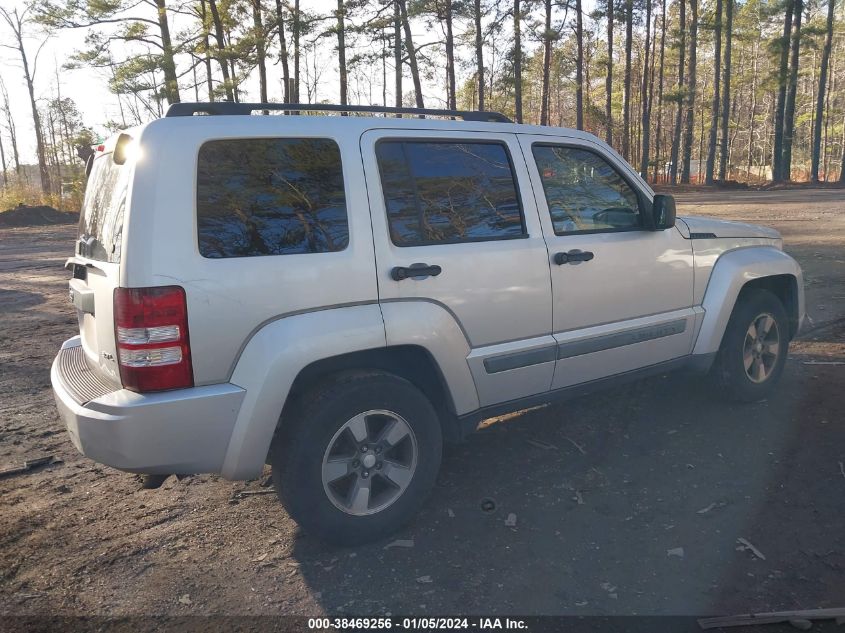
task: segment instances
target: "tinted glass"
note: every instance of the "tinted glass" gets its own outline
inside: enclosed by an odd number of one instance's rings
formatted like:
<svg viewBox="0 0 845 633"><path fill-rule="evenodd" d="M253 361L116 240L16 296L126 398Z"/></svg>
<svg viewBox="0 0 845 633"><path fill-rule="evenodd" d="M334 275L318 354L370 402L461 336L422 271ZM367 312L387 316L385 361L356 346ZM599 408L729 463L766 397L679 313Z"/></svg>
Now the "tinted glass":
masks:
<svg viewBox="0 0 845 633"><path fill-rule="evenodd" d="M238 139L206 142L200 149L198 161L197 192L197 212L199 248L202 255L211 258L313 253L343 250L348 243L348 225L340 153L336 142L324 139Z"/></svg>
<svg viewBox="0 0 845 633"><path fill-rule="evenodd" d="M498 143L472 143L381 141L376 148L392 242L398 246L490 240L519 237L525 234L517 189L508 153L503 145Z"/></svg>
<svg viewBox="0 0 845 633"><path fill-rule="evenodd" d="M582 231L630 229L640 226L640 219L637 194L610 164L593 152L569 147L534 145L533 152L541 178L555 233L559 235Z"/></svg>
<svg viewBox="0 0 845 633"><path fill-rule="evenodd" d="M111 154L100 154L94 160L91 173L87 181L85 196L79 223L77 252L81 255L100 261L116 263L120 261L120 253L126 197L131 170L128 165L117 165L113 160Z"/></svg>

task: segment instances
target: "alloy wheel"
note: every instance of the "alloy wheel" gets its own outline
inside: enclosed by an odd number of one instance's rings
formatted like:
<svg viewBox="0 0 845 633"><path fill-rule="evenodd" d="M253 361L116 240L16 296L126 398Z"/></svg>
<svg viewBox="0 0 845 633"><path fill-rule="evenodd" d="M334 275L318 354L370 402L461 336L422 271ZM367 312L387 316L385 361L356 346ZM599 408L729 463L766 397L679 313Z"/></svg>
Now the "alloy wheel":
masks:
<svg viewBox="0 0 845 633"><path fill-rule="evenodd" d="M417 466L418 456L417 442L412 429L406 420L396 413L386 410L369 410L355 416L343 424L331 439L323 457L322 468L322 483L327 496L336 507L346 513L358 516L373 514L383 510L396 501L405 491L412 479Z"/></svg>
<svg viewBox="0 0 845 633"><path fill-rule="evenodd" d="M770 313L762 313L753 319L746 332L743 347L743 361L746 374L751 381L758 384L766 381L774 369L778 359L780 343L779 329L776 321Z"/></svg>

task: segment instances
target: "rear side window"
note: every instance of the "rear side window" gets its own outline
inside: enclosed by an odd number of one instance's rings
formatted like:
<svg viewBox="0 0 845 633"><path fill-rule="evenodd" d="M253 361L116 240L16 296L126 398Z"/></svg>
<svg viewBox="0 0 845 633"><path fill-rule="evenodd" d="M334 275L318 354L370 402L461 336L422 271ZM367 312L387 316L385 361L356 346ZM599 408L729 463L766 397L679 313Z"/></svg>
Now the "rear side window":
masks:
<svg viewBox="0 0 845 633"><path fill-rule="evenodd" d="M641 224L637 194L618 172L604 159L592 151L573 147L545 145L533 145L533 153L542 182L555 234L560 235L582 232L613 231L628 230L640 228Z"/></svg>
<svg viewBox="0 0 845 633"><path fill-rule="evenodd" d="M517 238L525 236L521 206L510 157L504 144L493 142L384 141L378 143L376 150L384 194L391 239L398 246L412 246L441 243L455 243Z"/></svg>
<svg viewBox="0 0 845 633"><path fill-rule="evenodd" d="M91 172L86 185L86 190L79 224L77 248L78 254L91 259L104 262L119 263L126 198L131 168L127 165L119 165L114 162L110 153L99 155L94 159Z"/></svg>
<svg viewBox="0 0 845 633"><path fill-rule="evenodd" d="M349 241L346 203L339 146L333 141L326 139L286 139L234 139L205 142L199 150L197 184L197 215L199 251L206 258L221 258L329 252L343 250Z"/></svg>

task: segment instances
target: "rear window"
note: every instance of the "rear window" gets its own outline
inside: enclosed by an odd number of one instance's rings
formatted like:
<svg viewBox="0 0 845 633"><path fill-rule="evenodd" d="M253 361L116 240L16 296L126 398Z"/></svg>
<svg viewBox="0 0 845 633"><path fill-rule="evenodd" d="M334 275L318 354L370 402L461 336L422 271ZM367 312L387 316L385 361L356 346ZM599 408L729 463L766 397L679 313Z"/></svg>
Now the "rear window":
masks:
<svg viewBox="0 0 845 633"><path fill-rule="evenodd" d="M121 242L128 184L131 170L128 166L115 164L111 154L101 154L94 161L87 185L78 231L77 254L99 261L116 263L120 261Z"/></svg>
<svg viewBox="0 0 845 633"><path fill-rule="evenodd" d="M339 146L333 141L326 139L238 139L210 141L201 146L198 157L197 198L198 241L200 253L206 258L223 258L329 252L343 250L349 241L346 203Z"/></svg>
<svg viewBox="0 0 845 633"><path fill-rule="evenodd" d="M427 244L472 242L524 237L525 232L518 192L508 152L503 144L496 142L384 141L377 144L377 154L392 242L398 246L414 246Z"/></svg>

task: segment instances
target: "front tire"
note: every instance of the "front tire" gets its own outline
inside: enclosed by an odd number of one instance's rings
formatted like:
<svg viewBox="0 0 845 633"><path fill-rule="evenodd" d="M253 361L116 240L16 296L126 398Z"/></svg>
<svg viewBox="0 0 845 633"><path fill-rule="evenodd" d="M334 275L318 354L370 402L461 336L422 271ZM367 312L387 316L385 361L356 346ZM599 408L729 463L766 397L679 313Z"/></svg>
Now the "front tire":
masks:
<svg viewBox="0 0 845 633"><path fill-rule="evenodd" d="M784 306L775 295L766 290L754 289L741 294L728 323L713 371L718 388L732 400L743 402L753 402L767 398L776 386L784 369L789 343L789 325Z"/></svg>
<svg viewBox="0 0 845 633"><path fill-rule="evenodd" d="M377 540L395 531L416 514L433 486L441 462L442 442L440 425L434 409L425 396L408 381L392 374L378 371L358 371L336 374L303 394L287 411L271 447L270 456L274 483L281 502L305 531L333 544L354 545Z"/></svg>

